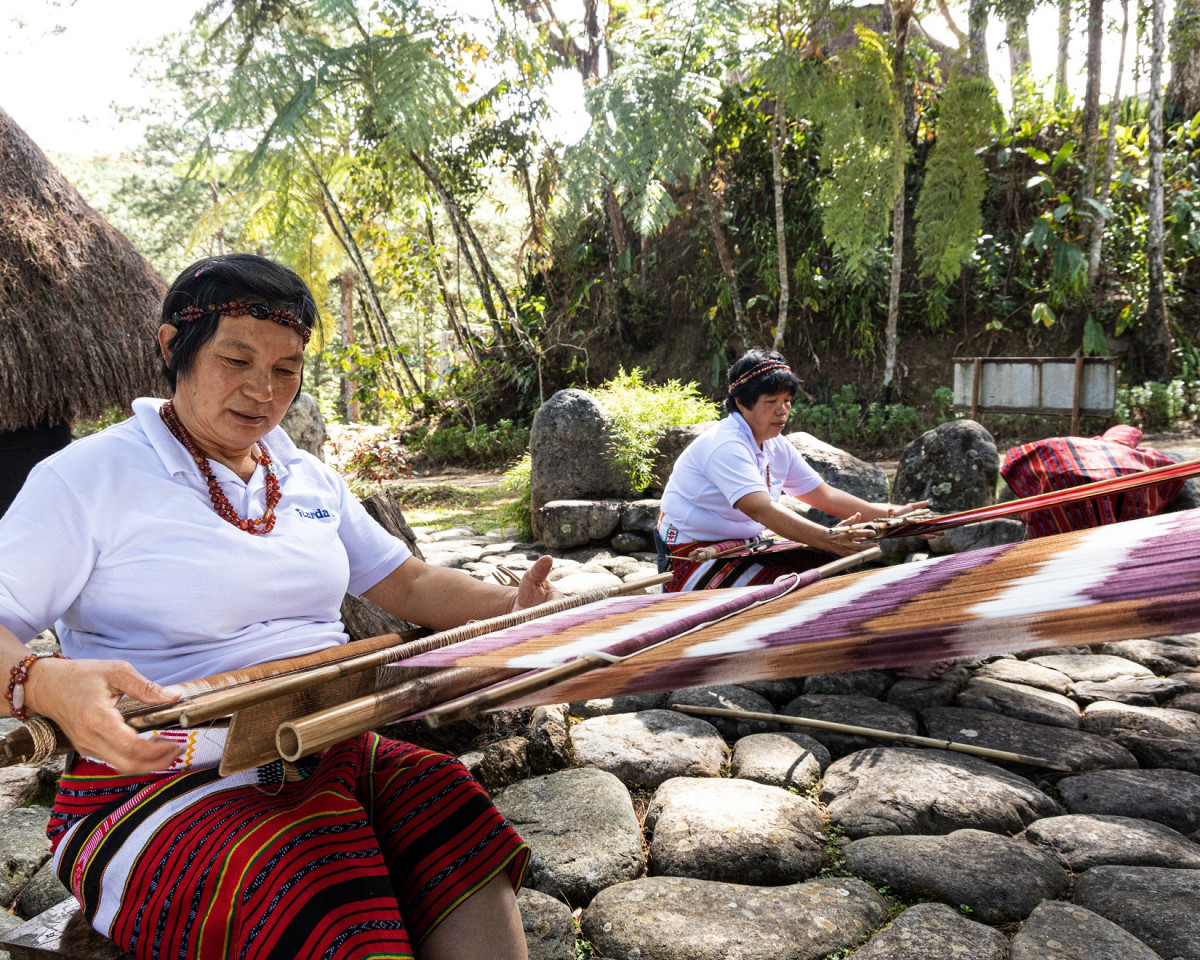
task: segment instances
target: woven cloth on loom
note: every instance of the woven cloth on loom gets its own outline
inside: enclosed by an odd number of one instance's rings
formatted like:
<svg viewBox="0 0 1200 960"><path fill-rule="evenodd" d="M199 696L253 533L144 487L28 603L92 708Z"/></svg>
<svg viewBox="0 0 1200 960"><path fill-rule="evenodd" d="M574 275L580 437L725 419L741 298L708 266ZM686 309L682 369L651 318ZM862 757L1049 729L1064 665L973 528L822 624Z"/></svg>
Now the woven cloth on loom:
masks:
<svg viewBox="0 0 1200 960"><path fill-rule="evenodd" d="M680 689L695 686L900 666L940 659L995 656L1002 653L1200 631L1200 556L1194 546L1200 536L1200 509L835 577L754 606L723 622L702 626L625 661L563 682L511 704L530 705ZM619 643L623 655L639 632L655 632L662 623L693 618L707 605L773 588L753 587L619 598L531 622L407 660L405 666L503 666L526 669L554 666Z"/></svg>
<svg viewBox="0 0 1200 960"><path fill-rule="evenodd" d="M745 540L728 540L719 542L695 541L668 545L672 578L663 588L664 593L760 585L770 583L785 574L810 570L831 558L828 554L786 541L773 549L768 545L752 553L747 551L700 562L692 562L687 557L695 550L706 547L718 551L732 550L741 547L748 548L759 541Z"/></svg>
<svg viewBox="0 0 1200 960"><path fill-rule="evenodd" d="M1175 464L1174 460L1156 449L1137 446L1142 434L1136 428L1122 425L1112 428L1099 438L1059 437L1032 442L1009 450L1001 468L1003 479L1019 497L1032 496ZM1090 500L1021 514L1031 538L1100 526L1159 514L1181 489L1185 480L1175 480Z"/></svg>

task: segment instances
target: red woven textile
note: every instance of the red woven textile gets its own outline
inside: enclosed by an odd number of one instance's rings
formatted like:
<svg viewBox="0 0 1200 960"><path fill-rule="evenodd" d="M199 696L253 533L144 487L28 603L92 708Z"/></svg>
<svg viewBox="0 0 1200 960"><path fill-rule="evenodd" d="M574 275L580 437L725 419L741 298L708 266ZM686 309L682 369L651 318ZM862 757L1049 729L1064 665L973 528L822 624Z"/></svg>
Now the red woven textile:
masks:
<svg viewBox="0 0 1200 960"><path fill-rule="evenodd" d="M1122 425L1112 428L1101 437L1058 437L1033 442L1008 450L1000 474L1018 497L1032 496L1171 465L1176 461L1156 449L1136 446L1141 436L1135 427ZM1030 537L1035 538L1160 514L1183 486L1184 480L1174 480L1080 503L1069 504L1022 514Z"/></svg>

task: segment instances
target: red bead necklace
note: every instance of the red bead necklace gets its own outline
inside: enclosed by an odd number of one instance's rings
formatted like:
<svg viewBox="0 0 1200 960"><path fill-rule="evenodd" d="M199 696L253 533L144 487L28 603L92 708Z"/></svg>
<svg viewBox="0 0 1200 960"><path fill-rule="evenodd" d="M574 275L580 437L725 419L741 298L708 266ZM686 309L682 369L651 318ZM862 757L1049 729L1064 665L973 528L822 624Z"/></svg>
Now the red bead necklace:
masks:
<svg viewBox="0 0 1200 960"><path fill-rule="evenodd" d="M214 474L209 460L200 450L177 416L172 401L167 401L160 409L161 418L172 434L186 449L198 466L207 483L210 500L217 514L231 524L253 535L267 534L273 529L276 520L275 509L280 499L280 487L265 445L259 440L260 456L259 461L266 471L266 510L263 516L257 519L240 517L222 490Z"/></svg>

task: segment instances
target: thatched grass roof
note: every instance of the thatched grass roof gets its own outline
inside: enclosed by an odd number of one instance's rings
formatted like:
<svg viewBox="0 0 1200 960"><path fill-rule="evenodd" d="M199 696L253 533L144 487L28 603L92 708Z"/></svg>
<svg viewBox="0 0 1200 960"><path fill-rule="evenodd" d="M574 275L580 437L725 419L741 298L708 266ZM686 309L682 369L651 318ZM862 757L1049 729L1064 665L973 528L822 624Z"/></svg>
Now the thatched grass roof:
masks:
<svg viewBox="0 0 1200 960"><path fill-rule="evenodd" d="M167 389L157 367L155 333L165 283L125 237L94 211L7 113L0 109L0 432L51 422L97 417L108 407L126 405L137 395L165 395Z"/></svg>

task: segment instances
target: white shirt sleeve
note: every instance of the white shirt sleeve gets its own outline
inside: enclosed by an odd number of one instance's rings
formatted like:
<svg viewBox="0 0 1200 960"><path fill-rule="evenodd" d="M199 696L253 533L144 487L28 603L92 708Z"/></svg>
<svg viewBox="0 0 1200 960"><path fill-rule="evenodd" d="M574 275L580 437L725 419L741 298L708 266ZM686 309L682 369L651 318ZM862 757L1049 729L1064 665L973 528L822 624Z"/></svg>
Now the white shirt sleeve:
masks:
<svg viewBox="0 0 1200 960"><path fill-rule="evenodd" d="M820 475L786 439L782 447L787 458L787 470L784 477L783 488L785 492L792 496L801 497L805 494L812 492L824 482Z"/></svg>
<svg viewBox="0 0 1200 960"><path fill-rule="evenodd" d="M90 576L100 551L90 519L75 491L53 470L44 463L36 465L0 523L0 622L23 642L27 642L55 622L75 600Z"/></svg>

